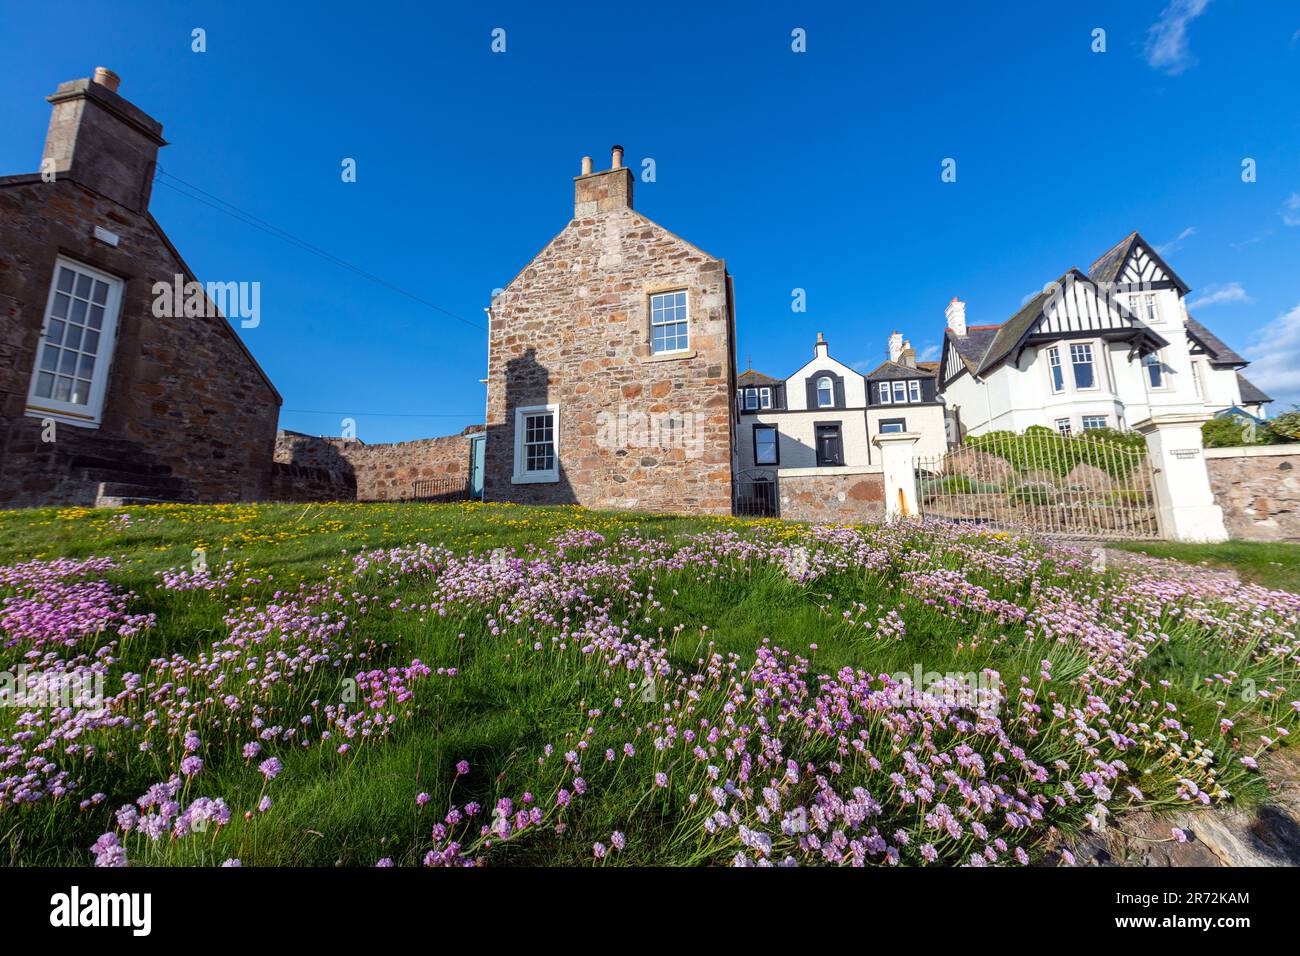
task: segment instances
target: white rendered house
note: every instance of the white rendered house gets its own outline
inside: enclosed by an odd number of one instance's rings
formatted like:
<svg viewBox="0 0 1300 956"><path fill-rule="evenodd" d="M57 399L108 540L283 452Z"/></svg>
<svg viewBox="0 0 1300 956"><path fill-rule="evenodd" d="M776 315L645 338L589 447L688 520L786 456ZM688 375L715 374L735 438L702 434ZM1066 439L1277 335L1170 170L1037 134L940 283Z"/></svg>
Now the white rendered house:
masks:
<svg viewBox="0 0 1300 956"><path fill-rule="evenodd" d="M871 443L877 435L895 432L918 432L917 456L938 456L946 449L943 407L936 394L936 363L916 363L914 353L897 332L890 339L890 359L866 376L830 356L828 344L819 332L812 359L787 378L775 378L750 370L737 377L737 474L752 478L881 472L880 450Z"/></svg>
<svg viewBox="0 0 1300 956"><path fill-rule="evenodd" d="M946 309L947 325L941 359L940 394L958 434L979 434L996 430L1022 431L1031 425L1075 433L1105 427L1125 429L1156 414L1197 413L1217 414L1236 408L1260 417L1269 398L1239 373L1248 363L1188 314L1184 300L1190 288L1135 231L1101 257L1087 275L1073 269L1049 285L1002 325L967 326L964 303L955 297Z"/></svg>

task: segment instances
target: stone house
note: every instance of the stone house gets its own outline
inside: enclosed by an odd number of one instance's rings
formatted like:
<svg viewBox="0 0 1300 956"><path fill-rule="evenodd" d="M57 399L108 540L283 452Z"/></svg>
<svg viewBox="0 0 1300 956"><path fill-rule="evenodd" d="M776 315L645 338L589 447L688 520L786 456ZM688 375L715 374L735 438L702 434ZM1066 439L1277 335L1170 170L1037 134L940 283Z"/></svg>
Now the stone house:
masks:
<svg viewBox="0 0 1300 956"><path fill-rule="evenodd" d="M736 416L733 403L735 314L733 283L724 261L697 248L633 209L633 173L622 164L622 147L613 148L611 169L596 172L587 156L575 181L572 219L491 302L489 335L484 500L720 514L730 513Z"/></svg>
<svg viewBox="0 0 1300 956"><path fill-rule="evenodd" d="M0 505L96 504L140 500L237 501L258 499L267 492L281 398L234 330L205 294L195 316L159 304L155 283L184 288L194 275L148 209L158 149L165 145L161 125L118 93L119 77L100 67L92 78L63 83L48 99L53 108L39 173L0 177L0 438Z"/></svg>

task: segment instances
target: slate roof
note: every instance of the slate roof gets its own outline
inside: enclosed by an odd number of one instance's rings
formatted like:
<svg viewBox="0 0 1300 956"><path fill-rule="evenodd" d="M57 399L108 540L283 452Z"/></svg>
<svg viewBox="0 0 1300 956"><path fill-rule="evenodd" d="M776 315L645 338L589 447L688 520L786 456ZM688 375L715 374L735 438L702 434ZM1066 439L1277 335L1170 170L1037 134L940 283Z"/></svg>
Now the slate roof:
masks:
<svg viewBox="0 0 1300 956"><path fill-rule="evenodd" d="M1099 258L1090 268L1088 277L1098 283L1116 283L1121 270L1133 246L1140 243L1151 257L1180 289L1184 295L1191 289L1147 241L1143 239L1137 231L1133 231Z"/></svg>
<svg viewBox="0 0 1300 956"><path fill-rule="evenodd" d="M983 357L999 330L999 326L967 327L967 336L958 336L950 329L945 330L945 335L970 373L976 373Z"/></svg>
<svg viewBox="0 0 1300 956"><path fill-rule="evenodd" d="M919 363L915 366L910 366L887 360L865 376L868 381L903 379L934 378L938 363ZM935 367L933 368L923 368L922 364Z"/></svg>
<svg viewBox="0 0 1300 956"><path fill-rule="evenodd" d="M741 387L750 386L767 386L783 384L783 380L771 377L750 368L737 377L737 385Z"/></svg>
<svg viewBox="0 0 1300 956"><path fill-rule="evenodd" d="M1247 405L1268 403L1274 400L1238 372L1236 376L1239 387L1242 403Z"/></svg>
<svg viewBox="0 0 1300 956"><path fill-rule="evenodd" d="M1189 313L1185 326L1190 336L1210 354L1210 365L1243 366L1248 364L1247 360L1230 348L1204 326L1196 320Z"/></svg>

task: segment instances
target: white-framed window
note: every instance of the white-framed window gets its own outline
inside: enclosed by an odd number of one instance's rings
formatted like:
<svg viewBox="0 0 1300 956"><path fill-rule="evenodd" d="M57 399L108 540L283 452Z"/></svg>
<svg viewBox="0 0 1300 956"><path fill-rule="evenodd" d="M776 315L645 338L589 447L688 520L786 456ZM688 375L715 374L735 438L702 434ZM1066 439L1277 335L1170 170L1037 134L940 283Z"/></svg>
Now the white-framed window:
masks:
<svg viewBox="0 0 1300 956"><path fill-rule="evenodd" d="M1163 363L1158 353L1152 352L1142 357L1142 364L1150 389L1163 389L1167 387L1167 380Z"/></svg>
<svg viewBox="0 0 1300 956"><path fill-rule="evenodd" d="M513 483L555 482L559 480L558 438L559 434L559 406L552 404L517 408L515 414L515 438Z"/></svg>
<svg viewBox="0 0 1300 956"><path fill-rule="evenodd" d="M906 403L906 383L900 380L892 382L893 394L893 402L896 404Z"/></svg>
<svg viewBox="0 0 1300 956"><path fill-rule="evenodd" d="M1097 388L1096 373L1093 358L1093 352L1092 345L1088 343L1077 343L1070 346L1070 352L1075 388L1079 390L1089 390Z"/></svg>
<svg viewBox="0 0 1300 956"><path fill-rule="evenodd" d="M1151 323L1158 322L1158 311L1155 294L1135 294L1130 299L1131 311L1133 315L1146 322Z"/></svg>
<svg viewBox="0 0 1300 956"><path fill-rule="evenodd" d="M1071 433L1071 422L1069 418L1059 418L1055 420L1055 427L1059 434L1068 435Z"/></svg>
<svg viewBox="0 0 1300 956"><path fill-rule="evenodd" d="M683 291L654 294L650 297L651 306L651 341L653 354L661 354L687 350L689 346L689 328L687 292Z"/></svg>
<svg viewBox="0 0 1300 956"><path fill-rule="evenodd" d="M49 417L88 427L96 427L100 423L119 313L123 285L122 280L61 256L56 261L27 398L26 413L34 417Z"/></svg>
<svg viewBox="0 0 1300 956"><path fill-rule="evenodd" d="M775 465L779 464L778 449L778 430L776 426L766 425L759 425L754 427L754 460L756 465Z"/></svg>
<svg viewBox="0 0 1300 956"><path fill-rule="evenodd" d="M834 406L834 390L833 383L830 377L826 376L821 376L816 383L816 392L817 406L820 408L828 408Z"/></svg>
<svg viewBox="0 0 1300 956"><path fill-rule="evenodd" d="M753 388L747 388L745 391L745 409L751 411L756 410L758 406L758 397L757 390Z"/></svg>
<svg viewBox="0 0 1300 956"><path fill-rule="evenodd" d="M883 420L879 423L878 430L880 434L897 433L901 433L905 431L906 427L905 420L901 419L892 419L890 420Z"/></svg>
<svg viewBox="0 0 1300 956"><path fill-rule="evenodd" d="M1192 379L1196 397L1203 399L1203 390L1200 366L1201 363L1197 361L1192 361L1191 366Z"/></svg>
<svg viewBox="0 0 1300 956"><path fill-rule="evenodd" d="M889 382L880 382L878 385L878 394L880 403L885 404L891 404L891 391Z"/></svg>
<svg viewBox="0 0 1300 956"><path fill-rule="evenodd" d="M1064 382L1063 371L1061 363L1060 351L1058 347L1051 347L1047 352L1052 392L1057 393L1064 391Z"/></svg>
<svg viewBox="0 0 1300 956"><path fill-rule="evenodd" d="M919 380L908 380L908 391L909 401L913 403L919 403L921 400L921 384Z"/></svg>
<svg viewBox="0 0 1300 956"><path fill-rule="evenodd" d="M1082 417L1082 427L1085 432L1090 430L1101 429L1108 427L1108 420L1106 416L1102 415L1086 415Z"/></svg>

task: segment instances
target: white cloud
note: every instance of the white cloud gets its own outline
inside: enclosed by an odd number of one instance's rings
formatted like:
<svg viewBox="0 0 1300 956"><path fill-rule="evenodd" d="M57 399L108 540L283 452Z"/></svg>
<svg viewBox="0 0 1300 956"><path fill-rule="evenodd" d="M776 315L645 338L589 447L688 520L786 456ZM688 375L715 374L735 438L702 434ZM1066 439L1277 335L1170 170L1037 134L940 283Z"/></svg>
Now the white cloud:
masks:
<svg viewBox="0 0 1300 956"><path fill-rule="evenodd" d="M941 343L934 343L923 346L918 355L918 361L937 361L941 355L942 349Z"/></svg>
<svg viewBox="0 0 1300 956"><path fill-rule="evenodd" d="M1240 249L1245 247L1262 241L1266 238L1272 235L1272 230L1265 230L1264 232L1242 241L1229 243L1230 247L1234 249Z"/></svg>
<svg viewBox="0 0 1300 956"><path fill-rule="evenodd" d="M1270 407L1273 413L1284 411L1294 402L1300 402L1300 303L1289 311L1275 319L1258 332L1254 345L1245 350L1245 355L1252 362L1244 372L1247 378L1277 400Z"/></svg>
<svg viewBox="0 0 1300 956"><path fill-rule="evenodd" d="M1203 13L1211 0L1171 0L1156 22L1149 28L1145 51L1146 60L1150 66L1169 75L1179 75L1197 62L1190 52L1187 33L1188 24Z"/></svg>
<svg viewBox="0 0 1300 956"><path fill-rule="evenodd" d="M1285 224L1289 226L1300 226L1300 193L1292 193L1283 204L1279 212Z"/></svg>
<svg viewBox="0 0 1300 956"><path fill-rule="evenodd" d="M1254 300L1249 296L1239 282L1231 282L1221 285L1211 285L1203 289L1200 296L1195 300L1187 303L1187 309L1202 309L1210 306L1228 303L1252 304Z"/></svg>
<svg viewBox="0 0 1300 956"><path fill-rule="evenodd" d="M1196 234L1196 227L1188 227L1183 230L1171 241L1155 247L1156 251L1162 256L1166 256L1180 249L1185 240Z"/></svg>

